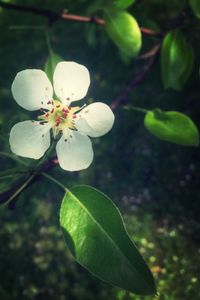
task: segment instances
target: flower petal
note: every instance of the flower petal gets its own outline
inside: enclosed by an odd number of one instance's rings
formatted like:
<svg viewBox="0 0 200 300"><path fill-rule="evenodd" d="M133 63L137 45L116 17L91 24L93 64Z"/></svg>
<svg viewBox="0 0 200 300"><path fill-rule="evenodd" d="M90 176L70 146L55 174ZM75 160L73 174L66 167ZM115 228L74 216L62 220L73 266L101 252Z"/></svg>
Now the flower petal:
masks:
<svg viewBox="0 0 200 300"><path fill-rule="evenodd" d="M100 102L96 102L96 103L91 104L86 107L82 109L78 117L75 121L75 125L78 130L79 131L92 137L98 137L104 135L109 131L110 131L112 127L114 122L114 118L115 118L113 113L109 106L105 104Z"/></svg>
<svg viewBox="0 0 200 300"><path fill-rule="evenodd" d="M68 105L73 101L79 100L83 98L87 93L90 82L90 78L89 73L86 67L80 64L70 61L68 62L61 62L57 64L54 74L53 79L54 85L54 89L57 96L63 103L64 104Z"/></svg>
<svg viewBox="0 0 200 300"><path fill-rule="evenodd" d="M28 121L19 122L12 127L10 134L10 138L9 140L12 152L20 156L34 159L38 159L42 157L47 149L49 148L50 144L50 128L49 124L45 124L41 125L40 122L32 121L28 120Z"/></svg>
<svg viewBox="0 0 200 300"><path fill-rule="evenodd" d="M51 84L46 74L42 70L34 69L27 69L17 73L17 74L12 84L11 90L14 98L19 105L24 108L31 111L37 110L41 108L50 109L52 105L47 103L52 100L53 94L53 89Z"/></svg>
<svg viewBox="0 0 200 300"><path fill-rule="evenodd" d="M62 169L69 171L80 171L78 170L86 169L90 165L93 160L93 152L92 145L90 140L87 136L83 135L76 131L70 130L69 130L61 137L56 146L56 150L58 158L59 163Z"/></svg>

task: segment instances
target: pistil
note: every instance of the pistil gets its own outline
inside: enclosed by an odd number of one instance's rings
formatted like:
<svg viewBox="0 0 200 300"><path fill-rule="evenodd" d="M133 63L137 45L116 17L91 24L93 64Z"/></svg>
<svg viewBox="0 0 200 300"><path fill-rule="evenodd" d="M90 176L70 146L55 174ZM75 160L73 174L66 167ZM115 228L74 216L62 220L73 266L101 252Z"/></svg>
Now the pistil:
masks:
<svg viewBox="0 0 200 300"><path fill-rule="evenodd" d="M37 118L41 120L40 124L43 125L47 122L49 122L53 131L54 136L63 131L63 129L68 128L75 130L74 119L78 118L76 112L80 111L80 107L73 107L63 106L63 104L57 100L50 101L49 99L48 104L52 104L54 106L50 109L52 110L48 110L41 108L41 111L45 113Z"/></svg>

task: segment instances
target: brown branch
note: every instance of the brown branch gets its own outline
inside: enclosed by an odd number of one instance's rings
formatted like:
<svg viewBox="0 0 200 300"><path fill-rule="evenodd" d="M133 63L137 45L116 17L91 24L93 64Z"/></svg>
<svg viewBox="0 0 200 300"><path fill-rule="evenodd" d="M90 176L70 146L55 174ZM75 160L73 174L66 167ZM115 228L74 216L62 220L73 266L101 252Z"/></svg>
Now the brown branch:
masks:
<svg viewBox="0 0 200 300"><path fill-rule="evenodd" d="M5 9L11 10L15 10L23 12L31 13L33 14L43 16L52 19L52 18L55 19L59 18L59 15L56 13L47 9L39 9L34 7L26 6L10 3L6 3L2 1L0 1L0 7L4 8Z"/></svg>
<svg viewBox="0 0 200 300"><path fill-rule="evenodd" d="M58 158L54 157L42 165L42 166L39 172L27 172L27 175L18 181L13 184L15 185L12 186L7 190L0 194L0 205L9 203L8 204L8 208L12 209L14 208L19 196L27 187L36 182L42 179L41 173L49 171L57 165L58 165Z"/></svg>
<svg viewBox="0 0 200 300"><path fill-rule="evenodd" d="M126 87L124 91L115 99L114 99L110 105L110 106L113 110L117 108L119 105L123 105L127 103L128 102L128 98L127 98L130 92L141 83L143 82L149 72L152 68L154 64L158 53L160 49L160 44L156 47L155 46L154 51L153 55L150 56L148 61L143 68L129 83Z"/></svg>
<svg viewBox="0 0 200 300"><path fill-rule="evenodd" d="M95 16L91 17L75 15L69 14L65 12L64 12L59 15L59 17L60 19L72 21L83 22L88 23L90 22L95 23L99 25L105 25L105 21L102 19Z"/></svg>
<svg viewBox="0 0 200 300"><path fill-rule="evenodd" d="M162 34L151 29L143 27L140 27L141 32L144 34L154 36L159 36Z"/></svg>
<svg viewBox="0 0 200 300"><path fill-rule="evenodd" d="M87 23L94 23L100 25L105 25L105 21L99 17L93 16L92 17L69 14L64 11L60 13L58 13L48 9L42 9L29 6L25 6L11 3L6 3L2 1L0 1L0 7L5 8L3 9L13 10L30 13L48 18L49 24L51 24L56 21L58 20L69 21L73 21ZM147 35L155 36L159 36L160 34L148 28L142 27L141 28L141 32Z"/></svg>
<svg viewBox="0 0 200 300"><path fill-rule="evenodd" d="M156 45L151 49L147 52L137 57L137 59L141 60L146 59L152 58L151 57L156 55L159 50L160 50L161 45L160 43Z"/></svg>

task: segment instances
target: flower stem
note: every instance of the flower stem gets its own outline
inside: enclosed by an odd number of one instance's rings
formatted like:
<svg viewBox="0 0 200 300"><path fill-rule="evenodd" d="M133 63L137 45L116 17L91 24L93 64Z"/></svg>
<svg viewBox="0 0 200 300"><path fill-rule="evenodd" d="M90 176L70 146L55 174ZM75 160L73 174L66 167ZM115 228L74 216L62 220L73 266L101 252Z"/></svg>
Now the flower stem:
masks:
<svg viewBox="0 0 200 300"><path fill-rule="evenodd" d="M134 110L140 112L145 113L145 114L149 112L149 110L135 106L131 105L132 106L124 106L123 108L127 110Z"/></svg>
<svg viewBox="0 0 200 300"><path fill-rule="evenodd" d="M41 174L48 179L55 183L65 191L63 192L67 192L68 190L62 183L50 175L44 172L41 173Z"/></svg>
<svg viewBox="0 0 200 300"><path fill-rule="evenodd" d="M56 142L55 140L54 140L51 145L50 147L44 155L40 160L35 169L39 171L36 171L39 173L45 161L49 159L51 155L54 150Z"/></svg>

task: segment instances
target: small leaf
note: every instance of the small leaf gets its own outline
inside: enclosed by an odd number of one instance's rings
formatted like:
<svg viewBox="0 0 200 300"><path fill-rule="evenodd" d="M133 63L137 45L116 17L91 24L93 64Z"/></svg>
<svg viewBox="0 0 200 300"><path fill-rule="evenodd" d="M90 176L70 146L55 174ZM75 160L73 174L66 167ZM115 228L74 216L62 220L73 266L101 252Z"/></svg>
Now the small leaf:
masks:
<svg viewBox="0 0 200 300"><path fill-rule="evenodd" d="M117 8L121 9L125 9L132 5L133 3L134 5L135 0L114 0L114 3Z"/></svg>
<svg viewBox="0 0 200 300"><path fill-rule="evenodd" d="M113 10L111 11L107 11L104 16L105 22L106 22L105 27L107 31L107 32L112 40L118 47L121 51L127 54L128 56L133 57L137 56L141 48L142 43L141 32L137 22L133 16L128 13L124 11Z"/></svg>
<svg viewBox="0 0 200 300"><path fill-rule="evenodd" d="M99 278L111 284L138 294L155 294L155 289L154 281L150 271L137 249L130 239L127 233L121 216L118 209L108 197L99 191L89 186L75 186L65 196L61 206L60 217L60 221L65 241L76 260L83 266Z"/></svg>
<svg viewBox="0 0 200 300"><path fill-rule="evenodd" d="M176 90L181 90L189 77L192 71L193 66L194 62L194 52L191 46L187 42L182 32L178 29L169 32L165 37L162 45L161 54L161 61L162 77L163 83L165 88L172 88Z"/></svg>
<svg viewBox="0 0 200 300"><path fill-rule="evenodd" d="M61 60L62 62L62 58L58 55L53 52L52 51L50 55L49 55L45 64L44 70L51 82L53 81L53 74L56 66Z"/></svg>
<svg viewBox="0 0 200 300"><path fill-rule="evenodd" d="M194 14L197 18L200 18L200 1L198 0L190 0L189 2L191 7Z"/></svg>
<svg viewBox="0 0 200 300"><path fill-rule="evenodd" d="M190 118L184 114L174 111L164 112L159 109L157 109L148 112L145 117L144 122L145 126L152 134L161 139L177 144L185 146L199 146L199 135L198 130L196 126Z"/></svg>

